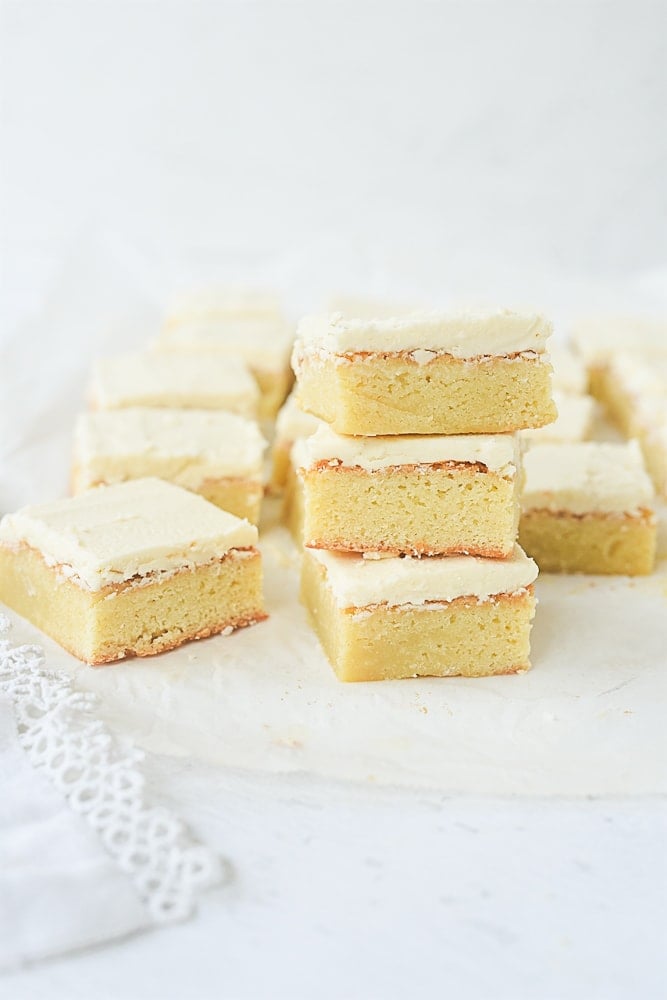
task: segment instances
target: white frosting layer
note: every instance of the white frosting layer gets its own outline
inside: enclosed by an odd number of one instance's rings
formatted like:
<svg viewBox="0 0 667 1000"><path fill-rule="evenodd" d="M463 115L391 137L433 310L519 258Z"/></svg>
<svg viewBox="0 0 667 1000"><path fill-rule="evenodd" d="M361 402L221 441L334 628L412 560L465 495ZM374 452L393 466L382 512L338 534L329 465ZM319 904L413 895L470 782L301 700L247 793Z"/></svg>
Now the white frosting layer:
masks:
<svg viewBox="0 0 667 1000"><path fill-rule="evenodd" d="M667 355L667 321L642 317L611 316L582 319L572 329L571 340L577 351L587 364L595 365L606 362L613 352L620 350L637 354L645 354L650 356Z"/></svg>
<svg viewBox="0 0 667 1000"><path fill-rule="evenodd" d="M495 595L516 593L532 584L538 575L538 567L517 544L510 559L498 560L467 556L415 558L394 557L376 560L367 559L355 554L339 554L321 550L309 550L309 556L317 560L325 569L327 582L340 608L364 608L371 605L386 604L393 607L404 605L418 606L430 602L446 603L461 597L477 597L481 602Z"/></svg>
<svg viewBox="0 0 667 1000"><path fill-rule="evenodd" d="M201 351L214 352L226 358L236 357L245 361L251 369L282 373L288 368L294 337L293 329L283 321L278 319L239 320L233 318L218 321L208 320L194 320L163 329L153 347L160 351L196 352Z"/></svg>
<svg viewBox="0 0 667 1000"><path fill-rule="evenodd" d="M540 314L522 314L504 310L459 313L421 312L402 317L368 320L345 317L341 314L305 317L299 324L293 359L296 368L302 357L312 354L332 355L359 352L419 352L415 360L426 365L431 358L427 352L446 353L461 359L483 356L503 356L525 352L543 353L552 330L550 322Z"/></svg>
<svg viewBox="0 0 667 1000"><path fill-rule="evenodd" d="M165 320L165 325L173 325L194 320L210 320L231 319L240 320L263 319L281 319L283 314L282 302L278 296L268 291L255 289L210 287L192 290L176 297L169 306Z"/></svg>
<svg viewBox="0 0 667 1000"><path fill-rule="evenodd" d="M566 394L582 395L586 393L588 381L587 371L581 359L571 350L563 346L550 344L549 349L550 360L553 368L552 383L554 390Z"/></svg>
<svg viewBox="0 0 667 1000"><path fill-rule="evenodd" d="M259 398L257 385L242 358L224 358L217 354L193 354L184 357L155 352L123 354L98 360L94 365L90 394L93 404L102 409L132 406L158 406L191 407L228 410L249 417L256 415Z"/></svg>
<svg viewBox="0 0 667 1000"><path fill-rule="evenodd" d="M261 480L263 455L265 442L256 423L234 414L218 411L128 408L83 414L78 419L75 431L75 462L81 475L90 485L149 475L159 475L188 488L197 488L204 480L226 477Z"/></svg>
<svg viewBox="0 0 667 1000"><path fill-rule="evenodd" d="M549 442L573 442L585 440L590 434L595 410L595 402L592 397L585 395L572 395L554 391L553 398L557 408L558 416L555 422L540 428L526 430L521 432L521 439L528 443Z"/></svg>
<svg viewBox="0 0 667 1000"><path fill-rule="evenodd" d="M541 444L531 447L524 457L525 485L522 500L523 510L544 509L581 514L596 512L605 513L635 513L652 507L653 487L646 472L638 443L634 440L623 444L613 443L585 442L565 444Z"/></svg>
<svg viewBox="0 0 667 1000"><path fill-rule="evenodd" d="M513 477L520 462L518 438L510 434L486 435L421 436L411 435L380 437L353 437L336 434L328 425L322 424L314 434L297 442L292 453L292 460L298 468L310 468L321 462L349 467L359 467L372 471L394 466L431 464L440 462L481 463L490 470L507 477Z"/></svg>
<svg viewBox="0 0 667 1000"><path fill-rule="evenodd" d="M95 489L76 497L28 507L4 517L0 523L0 544L14 546L25 544L41 552L48 564L58 566L60 572L81 586L92 591L148 574L174 572L183 568L192 568L222 557L231 549L253 547L257 540L257 529L248 522L221 510L201 497L172 484L156 479L142 479L126 483Z"/></svg>
<svg viewBox="0 0 667 1000"><path fill-rule="evenodd" d="M611 355L609 359L609 374L612 380L616 382L621 391L633 400L637 401L646 396L667 396L667 357L663 358L659 357L650 359L622 350Z"/></svg>
<svg viewBox="0 0 667 1000"><path fill-rule="evenodd" d="M275 430L275 443L288 445L315 432L323 422L318 418L302 410L298 403L296 395L293 391L280 410L277 416Z"/></svg>

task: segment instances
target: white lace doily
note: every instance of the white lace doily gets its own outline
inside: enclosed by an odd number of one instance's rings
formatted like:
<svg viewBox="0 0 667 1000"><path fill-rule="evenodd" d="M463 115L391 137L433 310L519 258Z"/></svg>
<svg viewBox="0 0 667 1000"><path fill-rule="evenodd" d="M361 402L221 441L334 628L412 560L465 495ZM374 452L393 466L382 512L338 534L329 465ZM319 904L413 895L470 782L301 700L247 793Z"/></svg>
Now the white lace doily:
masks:
<svg viewBox="0 0 667 1000"><path fill-rule="evenodd" d="M183 823L166 809L147 806L144 800L145 780L139 767L144 755L134 747L123 745L95 715L97 696L76 691L67 675L47 670L43 649L34 645L13 646L8 637L11 622L0 613L0 689L12 697L20 740L33 766L45 772L73 809L86 819L120 869L130 877L152 918L158 923L186 918L192 912L198 891L221 881L223 864L211 850L195 842Z"/></svg>

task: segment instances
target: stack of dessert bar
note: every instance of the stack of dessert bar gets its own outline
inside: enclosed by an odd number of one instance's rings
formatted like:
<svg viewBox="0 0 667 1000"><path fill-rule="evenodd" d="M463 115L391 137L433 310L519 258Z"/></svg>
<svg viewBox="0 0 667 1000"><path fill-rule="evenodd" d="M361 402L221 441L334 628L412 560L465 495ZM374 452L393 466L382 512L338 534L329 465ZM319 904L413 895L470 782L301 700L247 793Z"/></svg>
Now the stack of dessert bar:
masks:
<svg viewBox="0 0 667 1000"><path fill-rule="evenodd" d="M543 316L501 312L449 315L429 313L368 321L335 316L307 318L299 326L293 357L300 404L324 422L312 435L298 442L292 453L300 488L305 548L301 592L323 646L339 678L352 681L419 676L480 676L523 671L529 667L529 634L535 606L533 587L538 568L516 543L522 476L517 431L544 426L555 419L546 342L552 328Z"/></svg>

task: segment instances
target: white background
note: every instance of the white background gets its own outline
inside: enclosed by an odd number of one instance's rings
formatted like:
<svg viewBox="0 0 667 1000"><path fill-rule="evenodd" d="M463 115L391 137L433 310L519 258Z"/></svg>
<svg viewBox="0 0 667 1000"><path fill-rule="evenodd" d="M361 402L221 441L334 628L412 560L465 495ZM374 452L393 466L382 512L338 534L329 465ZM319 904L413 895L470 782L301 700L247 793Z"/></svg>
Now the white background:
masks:
<svg viewBox="0 0 667 1000"><path fill-rule="evenodd" d="M279 255L304 298L342 283L386 290L533 297L536 280L554 290L592 280L611 286L641 277L650 283L667 259L666 7L662 2L444 2L163 2L115 0L5 0L2 4L2 214L7 297L22 307L39 303L34 266L56 265L89 232L111 231L161 261L160 275L172 279L174 263L191 262L195 275L250 271Z"/></svg>
<svg viewBox="0 0 667 1000"><path fill-rule="evenodd" d="M557 315L588 306L664 308L667 255L667 7L661 3L448 3L6 2L0 8L2 294L0 337L11 337L19 321L37 313L65 267L101 239L122 248L162 301L175 284L200 278L261 280L287 289L295 310L334 290L407 297L536 300ZM207 901L197 922L96 952L43 965L11 978L8 995L14 998L131 998L440 996L453 989L460 998L658 997L665 966L658 962L667 881L658 832L659 803L653 800L596 801L450 800L216 771L156 759L149 761L155 794L185 814L200 835L232 857L234 882Z"/></svg>

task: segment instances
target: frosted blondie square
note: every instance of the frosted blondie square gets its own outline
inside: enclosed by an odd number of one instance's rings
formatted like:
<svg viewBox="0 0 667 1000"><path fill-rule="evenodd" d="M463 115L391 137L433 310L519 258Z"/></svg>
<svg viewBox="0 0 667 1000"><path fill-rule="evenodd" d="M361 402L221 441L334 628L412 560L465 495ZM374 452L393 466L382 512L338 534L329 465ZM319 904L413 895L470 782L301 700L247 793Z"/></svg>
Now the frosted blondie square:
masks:
<svg viewBox="0 0 667 1000"><path fill-rule="evenodd" d="M4 517L0 523L0 600L34 624L70 652L89 664L101 664L133 656L147 656L170 650L187 641L251 625L266 617L263 607L261 562L255 527L179 487L157 479L144 479L89 491L77 497L29 507Z"/></svg>
<svg viewBox="0 0 667 1000"><path fill-rule="evenodd" d="M530 668L530 631L535 608L533 585L538 573L536 565L517 547L507 560L492 560L473 557L390 558L370 560L360 556L307 549L304 555L301 593L315 630L338 678L343 681L369 681L425 676L461 676L474 677L521 672Z"/></svg>
<svg viewBox="0 0 667 1000"><path fill-rule="evenodd" d="M88 393L90 405L95 409L115 409L129 407L152 407L214 409L229 411L249 418L257 416L259 407L259 389L245 362L239 358L228 358L204 352L182 357L153 352L123 354L100 359L94 364L92 378Z"/></svg>
<svg viewBox="0 0 667 1000"><path fill-rule="evenodd" d="M130 408L81 414L75 427L72 484L73 493L79 493L92 487L152 476L164 479L198 493L224 510L258 524L263 493L262 470L263 453L266 445L256 422L219 410L180 410L153 408Z"/></svg>
<svg viewBox="0 0 667 1000"><path fill-rule="evenodd" d="M305 318L299 325L292 360L297 381L301 407L330 423L337 433L355 435L500 433L549 424L557 415L551 396L551 368L545 348L552 326L542 315L499 311L483 313L422 313L391 319L347 319L340 314Z"/></svg>
<svg viewBox="0 0 667 1000"><path fill-rule="evenodd" d="M624 444L589 442L570 444L542 444L529 448L524 457L525 485L522 500L519 540L526 552L534 558L542 571L551 572L637 575L651 573L654 564L656 541L656 520L653 508L653 487L644 466L638 442L632 441Z"/></svg>
<svg viewBox="0 0 667 1000"><path fill-rule="evenodd" d="M294 338L293 328L283 319L259 319L225 319L216 321L203 319L197 319L164 327L154 344L157 351L168 353L176 353L180 356L200 352L217 353L220 358L241 360L248 366L258 385L260 394L259 415L261 419L273 419L289 392L293 379L290 363L290 356Z"/></svg>

